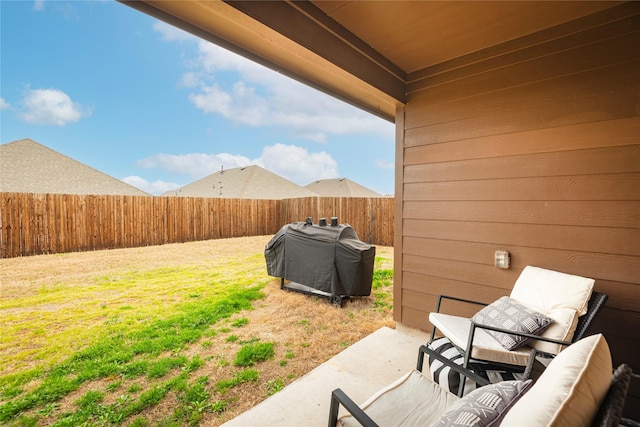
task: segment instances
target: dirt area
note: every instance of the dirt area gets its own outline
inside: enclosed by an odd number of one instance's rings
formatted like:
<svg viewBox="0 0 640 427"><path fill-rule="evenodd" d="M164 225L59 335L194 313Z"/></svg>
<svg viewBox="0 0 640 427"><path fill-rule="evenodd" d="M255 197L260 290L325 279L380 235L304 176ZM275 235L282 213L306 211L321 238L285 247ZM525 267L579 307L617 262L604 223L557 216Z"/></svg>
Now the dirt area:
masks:
<svg viewBox="0 0 640 427"><path fill-rule="evenodd" d="M273 279L263 290L265 298L254 302L254 310L240 312L217 326L224 331L205 338L189 347L185 353L190 357L197 355L206 362L190 378L208 377L211 390L216 381L232 377L242 369L234 367L232 361L244 341L275 342L275 358L255 365L260 379L232 388L224 394L213 392L210 401L223 400L229 404L224 412L204 411L200 424L215 426L240 414L266 398L278 389L278 384L289 384L350 345L383 326L394 327L390 307L375 303L375 297L349 300L342 308L331 305L324 299L281 290L279 279ZM89 281L97 275L133 269L142 270L183 265L224 265L231 258L241 258L262 253L271 236L260 236L129 249L20 258L0 260L1 303L20 295L36 294L41 287L71 280L80 285ZM171 393L159 403L139 415L147 419L150 426L171 418L179 398ZM376 256L385 260L378 268L393 269L393 250L388 247L376 247ZM71 405L80 394L96 387L98 383L91 383L64 399L63 406ZM243 327L231 327L233 321L244 317L249 320ZM125 389L131 385L124 383L121 389ZM390 287L383 291L392 292Z"/></svg>

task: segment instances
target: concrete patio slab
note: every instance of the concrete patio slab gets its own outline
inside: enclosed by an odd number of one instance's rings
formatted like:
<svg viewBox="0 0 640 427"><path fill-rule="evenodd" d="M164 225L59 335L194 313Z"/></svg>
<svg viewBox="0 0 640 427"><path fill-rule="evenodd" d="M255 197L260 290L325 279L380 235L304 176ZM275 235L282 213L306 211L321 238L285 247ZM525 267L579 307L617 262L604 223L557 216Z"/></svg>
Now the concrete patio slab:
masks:
<svg viewBox="0 0 640 427"><path fill-rule="evenodd" d="M331 392L336 388L341 388L358 403L362 402L379 389L395 380L416 366L418 347L427 342L428 336L426 332L411 329L398 325L396 329L384 327L356 343L256 406L224 424L223 427L285 426L326 426L328 418Z"/></svg>

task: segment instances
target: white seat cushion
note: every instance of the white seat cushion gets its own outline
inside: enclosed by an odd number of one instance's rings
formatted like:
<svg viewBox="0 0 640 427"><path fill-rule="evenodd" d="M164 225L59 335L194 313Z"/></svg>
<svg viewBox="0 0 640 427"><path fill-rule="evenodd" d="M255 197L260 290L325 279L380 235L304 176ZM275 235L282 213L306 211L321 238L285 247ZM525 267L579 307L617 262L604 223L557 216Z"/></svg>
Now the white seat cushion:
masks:
<svg viewBox="0 0 640 427"><path fill-rule="evenodd" d="M510 297L519 301L523 304L555 320L540 336L569 342L573 337L577 323L578 317L586 313L594 284L592 279L527 265L523 270L517 280L511 293ZM562 349L561 345L534 341L529 344L539 350L554 354L559 353Z"/></svg>
<svg viewBox="0 0 640 427"><path fill-rule="evenodd" d="M476 328L474 336L473 350L471 356L472 358L515 365L526 366L530 356L531 349L526 345L511 351L507 350L494 338L484 330ZM456 346L466 351L471 320L467 318L433 312L429 314L429 321L447 337Z"/></svg>
<svg viewBox="0 0 640 427"><path fill-rule="evenodd" d="M360 406L380 427L421 426L427 426L433 423L455 403L461 399L447 391L429 379L425 377L418 371L414 370L405 375L387 387L380 390ZM338 425L345 427L360 427L359 423L349 414L338 419Z"/></svg>
<svg viewBox="0 0 640 427"><path fill-rule="evenodd" d="M608 344L602 335L598 334L583 339L573 344L555 357L534 385L505 415L502 425L509 426L535 427L542 426L567 426L578 427L590 425L611 383L612 363Z"/></svg>

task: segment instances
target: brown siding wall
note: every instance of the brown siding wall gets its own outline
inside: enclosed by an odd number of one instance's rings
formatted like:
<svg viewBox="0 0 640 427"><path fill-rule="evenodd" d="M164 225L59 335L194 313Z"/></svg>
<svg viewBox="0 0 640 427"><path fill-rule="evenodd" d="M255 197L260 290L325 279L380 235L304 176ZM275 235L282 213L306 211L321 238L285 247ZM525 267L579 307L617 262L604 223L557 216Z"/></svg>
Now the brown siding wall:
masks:
<svg viewBox="0 0 640 427"><path fill-rule="evenodd" d="M612 350L615 363L628 362L636 372L640 371L640 162L640 8L634 3L549 31L546 42L543 34L537 34L533 45L527 38L485 51L484 60L474 53L474 62L420 72L429 77L411 83L408 105L397 112L404 131L398 135L401 167L396 194L396 279L402 283L396 294L396 320L413 327L429 329L427 315L435 306L437 294L445 293L489 302L508 293L524 266L533 265L594 278L596 290L610 294L607 306L595 325L594 332L604 332ZM512 269L504 271L493 267L494 250L507 249L512 255Z"/></svg>

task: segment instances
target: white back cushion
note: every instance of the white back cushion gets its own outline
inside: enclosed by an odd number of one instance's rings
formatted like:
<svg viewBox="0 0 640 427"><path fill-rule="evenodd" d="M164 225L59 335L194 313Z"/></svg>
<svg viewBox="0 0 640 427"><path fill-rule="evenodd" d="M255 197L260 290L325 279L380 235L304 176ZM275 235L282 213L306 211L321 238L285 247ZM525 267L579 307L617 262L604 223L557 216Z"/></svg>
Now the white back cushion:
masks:
<svg viewBox="0 0 640 427"><path fill-rule="evenodd" d="M594 279L587 278L532 266L527 266L523 270L516 282L510 296L524 304L552 318L554 321L541 335L545 337L566 341L571 341L577 324L578 317L586 313L594 284ZM528 345L542 351L555 354L560 352L562 348L558 345L534 341Z"/></svg>
<svg viewBox="0 0 640 427"><path fill-rule="evenodd" d="M510 426L534 427L545 426L590 426L593 419L611 383L612 363L608 345L603 335L599 334L584 338L570 346L555 358L532 387L507 413L501 425Z"/></svg>

